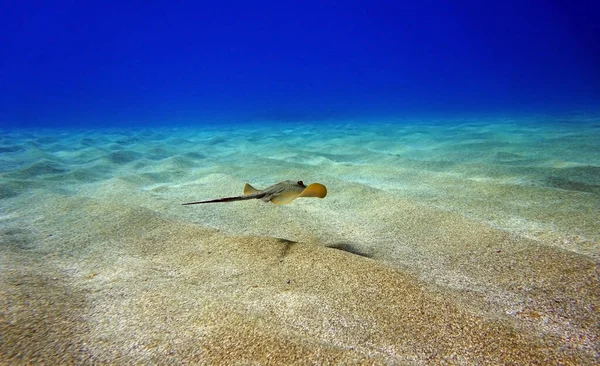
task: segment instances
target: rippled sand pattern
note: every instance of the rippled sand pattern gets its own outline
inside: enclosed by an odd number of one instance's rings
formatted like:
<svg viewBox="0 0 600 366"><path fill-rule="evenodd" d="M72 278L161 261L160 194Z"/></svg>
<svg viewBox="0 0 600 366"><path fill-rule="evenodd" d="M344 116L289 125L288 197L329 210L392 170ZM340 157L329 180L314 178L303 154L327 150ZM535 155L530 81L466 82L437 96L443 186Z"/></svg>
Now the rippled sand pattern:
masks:
<svg viewBox="0 0 600 366"><path fill-rule="evenodd" d="M299 124L183 129L60 131L29 130L3 131L0 140L0 358L3 363L134 363L383 364L594 364L599 360L600 326L600 122L594 120L547 123L506 120L502 121L364 125L356 124ZM245 182L261 187L288 179L325 183L330 191L325 199L300 199L285 207L257 201L187 206L179 203L241 194Z"/></svg>

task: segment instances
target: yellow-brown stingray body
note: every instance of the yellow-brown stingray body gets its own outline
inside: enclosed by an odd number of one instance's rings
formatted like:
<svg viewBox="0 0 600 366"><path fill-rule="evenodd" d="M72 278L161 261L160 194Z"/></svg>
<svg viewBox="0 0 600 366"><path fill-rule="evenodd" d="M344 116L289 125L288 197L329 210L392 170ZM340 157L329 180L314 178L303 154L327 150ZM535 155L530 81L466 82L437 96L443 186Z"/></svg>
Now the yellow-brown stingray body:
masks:
<svg viewBox="0 0 600 366"><path fill-rule="evenodd" d="M215 203L254 199L260 199L266 202L271 202L275 204L287 204L300 197L313 197L324 198L327 194L327 190L325 186L319 183L314 183L307 186L301 181L293 182L295 181L287 180L260 190L256 189L247 183L244 188L244 195L240 196L220 198L212 200L184 203L183 205L189 205L207 203Z"/></svg>

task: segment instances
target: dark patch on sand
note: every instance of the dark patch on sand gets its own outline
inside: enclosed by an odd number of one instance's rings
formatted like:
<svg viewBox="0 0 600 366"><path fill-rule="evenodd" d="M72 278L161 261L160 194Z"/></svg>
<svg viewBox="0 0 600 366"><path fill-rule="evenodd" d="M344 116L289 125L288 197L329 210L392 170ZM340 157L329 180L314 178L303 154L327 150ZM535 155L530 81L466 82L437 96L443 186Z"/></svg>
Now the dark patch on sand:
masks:
<svg viewBox="0 0 600 366"><path fill-rule="evenodd" d="M34 178L44 176L60 174L67 172L69 170L64 164L49 160L45 159L38 162L36 162L28 166L10 173L10 176L27 179L28 178Z"/></svg>
<svg viewBox="0 0 600 366"><path fill-rule="evenodd" d="M524 156L520 154L511 153L507 152L497 152L495 155L495 160L500 161L512 161L521 160L525 157Z"/></svg>
<svg viewBox="0 0 600 366"><path fill-rule="evenodd" d="M188 153L181 154L181 156L193 159L206 159L207 157L207 156L198 152L186 152Z"/></svg>
<svg viewBox="0 0 600 366"><path fill-rule="evenodd" d="M494 149L503 148L510 145L510 143L501 141L496 141L492 139L481 141L465 141L458 144L460 148L456 147L458 151L472 150L477 152L486 151L490 151Z"/></svg>
<svg viewBox="0 0 600 366"><path fill-rule="evenodd" d="M105 179L109 179L112 175L110 173L114 170L109 164L104 163L94 164L81 168L77 168L65 175L77 181L84 182L93 182Z"/></svg>
<svg viewBox="0 0 600 366"><path fill-rule="evenodd" d="M372 255L364 251L363 251L355 245L350 243L337 243L332 245L328 245L329 248L335 249L343 251L360 256L368 258L372 258Z"/></svg>
<svg viewBox="0 0 600 366"><path fill-rule="evenodd" d="M168 150L167 149L160 146L155 146L150 149L144 154L145 158L152 160L162 160L171 157L173 154Z"/></svg>
<svg viewBox="0 0 600 366"><path fill-rule="evenodd" d="M14 145L12 146L0 146L0 153L7 153L20 152L24 150L24 148L20 146L16 146Z"/></svg>
<svg viewBox="0 0 600 366"><path fill-rule="evenodd" d="M224 138L220 136L216 136L205 140L204 142L206 145L210 145L213 146L223 144L227 142L228 141Z"/></svg>
<svg viewBox="0 0 600 366"><path fill-rule="evenodd" d="M282 260L288 253L291 247L297 243L296 241L280 238L276 238L278 242L282 243L284 244L283 249L280 256L280 260Z"/></svg>
<svg viewBox="0 0 600 366"><path fill-rule="evenodd" d="M547 170L548 175L543 184L549 187L573 191L593 193L600 194L600 167L589 165L588 166L574 167Z"/></svg>
<svg viewBox="0 0 600 366"><path fill-rule="evenodd" d="M143 142L143 139L139 137L124 137L126 138L122 138L115 141L118 144L124 146L129 146L135 144L139 144L137 143Z"/></svg>
<svg viewBox="0 0 600 366"><path fill-rule="evenodd" d="M39 187L43 185L40 181L26 180L6 180L0 183L0 198L5 198L14 197L32 188Z"/></svg>
<svg viewBox="0 0 600 366"><path fill-rule="evenodd" d="M276 238L278 241L282 243L292 245L290 244L295 244L298 242L296 241L280 238Z"/></svg>
<svg viewBox="0 0 600 366"><path fill-rule="evenodd" d="M191 141L185 138L172 138L168 139L168 145L181 146L190 146L195 144Z"/></svg>
<svg viewBox="0 0 600 366"><path fill-rule="evenodd" d="M440 161L428 160L428 161L412 159L407 159L402 162L408 167L419 169L426 170L433 172L441 172L449 170L455 167L457 163L449 160L447 161Z"/></svg>
<svg viewBox="0 0 600 366"><path fill-rule="evenodd" d="M186 155L177 155L161 161L161 164L165 164L163 166L170 168L178 168L185 169L195 167L201 165L201 161L196 161L202 158L193 158Z"/></svg>
<svg viewBox="0 0 600 366"><path fill-rule="evenodd" d="M561 176L563 176L583 182L591 184L600 185L600 166L590 165L585 166L565 168L561 169L562 173Z"/></svg>
<svg viewBox="0 0 600 366"><path fill-rule="evenodd" d="M530 166L535 164L536 160L521 154L514 153L508 152L501 152L503 151L495 153L491 158L491 162L492 161L497 164L508 165L525 165Z"/></svg>
<svg viewBox="0 0 600 366"><path fill-rule="evenodd" d="M5 198L13 197L17 196L20 192L18 191L17 187L9 182L4 182L0 183L0 199Z"/></svg>
<svg viewBox="0 0 600 366"><path fill-rule="evenodd" d="M87 138L87 137L79 140L79 143L84 146L93 146L98 144L98 142L96 139L92 138Z"/></svg>
<svg viewBox="0 0 600 366"><path fill-rule="evenodd" d="M139 159L143 156L139 153L134 151L123 150L121 151L116 151L107 155L106 154L106 159L112 163L122 165L120 164L125 164Z"/></svg>
<svg viewBox="0 0 600 366"><path fill-rule="evenodd" d="M554 188L582 192L586 192L600 194L600 185L596 185L583 183L575 180L572 180L556 176L549 176L545 182L547 186Z"/></svg>
<svg viewBox="0 0 600 366"><path fill-rule="evenodd" d="M60 141L60 137L58 136L41 136L43 137L38 137L34 139L33 143L34 143L39 146L53 144Z"/></svg>
<svg viewBox="0 0 600 366"><path fill-rule="evenodd" d="M17 227L9 227L0 230L0 243L3 247L12 249L13 250L26 250L33 249L35 246L33 241L30 237L29 232Z"/></svg>

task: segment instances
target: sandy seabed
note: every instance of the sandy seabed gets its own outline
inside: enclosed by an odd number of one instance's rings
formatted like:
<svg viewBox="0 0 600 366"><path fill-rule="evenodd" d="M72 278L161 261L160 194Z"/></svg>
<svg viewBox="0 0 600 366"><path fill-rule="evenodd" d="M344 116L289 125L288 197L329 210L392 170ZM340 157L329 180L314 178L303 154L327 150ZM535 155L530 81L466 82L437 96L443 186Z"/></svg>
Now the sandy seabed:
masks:
<svg viewBox="0 0 600 366"><path fill-rule="evenodd" d="M3 130L0 141L0 362L7 364L133 364L577 364L600 363L600 119L541 122L537 120L446 121L394 124L272 124L194 128L69 131L63 130ZM181 207L183 202L239 195L247 182L261 188L287 179L324 183L330 192L325 199L303 198L283 207L257 200Z"/></svg>

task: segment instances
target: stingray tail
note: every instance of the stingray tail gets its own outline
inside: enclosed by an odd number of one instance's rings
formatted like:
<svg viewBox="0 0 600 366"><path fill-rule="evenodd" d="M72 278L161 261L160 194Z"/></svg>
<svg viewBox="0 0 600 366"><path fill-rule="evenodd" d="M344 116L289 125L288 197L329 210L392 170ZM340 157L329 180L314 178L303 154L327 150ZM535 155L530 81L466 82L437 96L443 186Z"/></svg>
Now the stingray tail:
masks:
<svg viewBox="0 0 600 366"><path fill-rule="evenodd" d="M181 205L192 205L196 204L213 203L228 202L245 200L261 198L262 196L255 195L247 196L249 195L246 195L242 196L228 197L216 199L204 201L201 201L184 203Z"/></svg>

